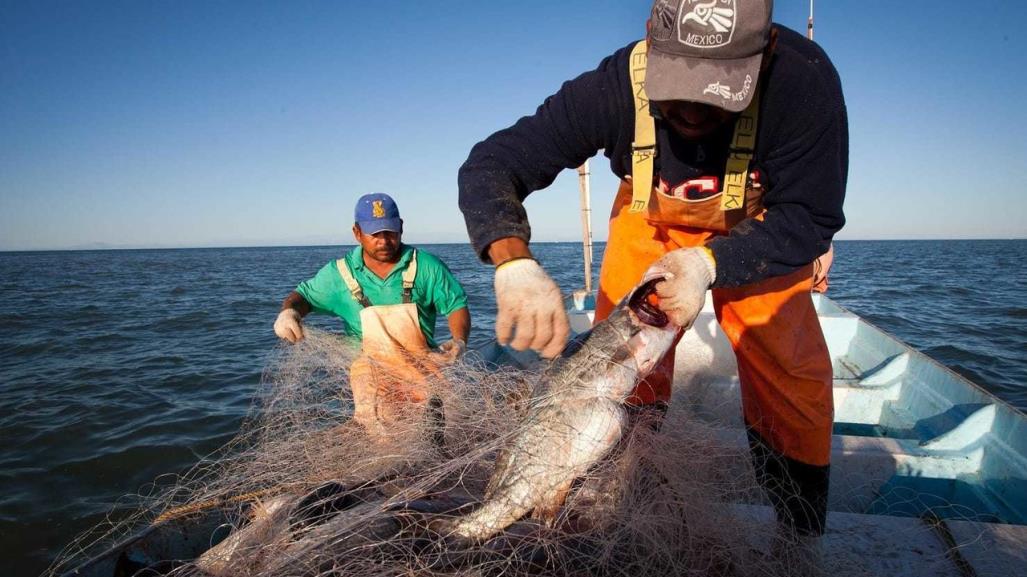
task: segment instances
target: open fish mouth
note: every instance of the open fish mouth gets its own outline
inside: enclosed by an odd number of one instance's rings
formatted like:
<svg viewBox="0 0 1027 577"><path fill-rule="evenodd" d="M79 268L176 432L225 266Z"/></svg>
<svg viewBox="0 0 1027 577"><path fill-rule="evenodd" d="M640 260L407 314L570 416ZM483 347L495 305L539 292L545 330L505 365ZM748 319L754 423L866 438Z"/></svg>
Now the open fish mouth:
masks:
<svg viewBox="0 0 1027 577"><path fill-rule="evenodd" d="M654 302L656 291L656 284L665 280L664 276L659 276L645 282L634 290L628 300L628 307L638 318L640 322L653 327L660 328L667 326L669 320L666 314L662 312Z"/></svg>

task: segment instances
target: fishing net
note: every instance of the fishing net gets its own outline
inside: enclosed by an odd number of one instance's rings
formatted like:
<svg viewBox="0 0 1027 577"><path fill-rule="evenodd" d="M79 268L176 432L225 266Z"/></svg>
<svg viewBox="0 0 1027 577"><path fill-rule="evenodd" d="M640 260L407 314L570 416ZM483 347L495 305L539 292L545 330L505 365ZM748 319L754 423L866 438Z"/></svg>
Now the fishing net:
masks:
<svg viewBox="0 0 1027 577"><path fill-rule="evenodd" d="M772 540L774 524L741 511L736 504L760 501L745 446L734 441L735 436L692 417L685 403L673 403L667 412L643 411L630 413L628 428L614 449L574 482L561 508L539 520L528 515L487 540L459 540L447 532L448 522L480 506L501 451L511 438L524 434L525 407L542 373L534 369L495 366L468 354L463 361L440 369L430 380L431 400L382 429L367 428L351 420L353 405L347 377L359 347L334 335L310 329L304 342L278 350L267 368L250 418L233 441L184 475L162 484L137 504L135 514L83 536L65 551L49 573L57 576L133 534L162 527L181 527L176 538L198 540L199 557L153 563L124 556L116 561L122 574L190 576L371 575L744 575L789 574L796 568L776 566L763 551L752 546L754 536Z"/></svg>

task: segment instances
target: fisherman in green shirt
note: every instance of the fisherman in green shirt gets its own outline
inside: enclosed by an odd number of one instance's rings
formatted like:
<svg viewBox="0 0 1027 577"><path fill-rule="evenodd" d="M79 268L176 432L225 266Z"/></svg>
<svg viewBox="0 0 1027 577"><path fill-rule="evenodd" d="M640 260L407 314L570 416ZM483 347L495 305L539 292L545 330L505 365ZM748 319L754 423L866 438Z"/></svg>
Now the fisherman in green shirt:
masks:
<svg viewBox="0 0 1027 577"><path fill-rule="evenodd" d="M285 298L274 326L276 336L294 343L303 338L302 318L312 311L336 315L344 321L346 333L362 338L362 353L351 365L350 380L354 401L354 419L365 425L386 425L413 409L421 409L430 397L428 375L437 374L440 365L455 361L465 350L470 328L470 318L464 289L442 261L430 253L402 244L402 222L396 202L386 194L369 194L360 198L356 204L353 233L358 245L343 258L328 263L312 278L303 282ZM435 350L434 327L438 313L446 316L452 337Z"/></svg>

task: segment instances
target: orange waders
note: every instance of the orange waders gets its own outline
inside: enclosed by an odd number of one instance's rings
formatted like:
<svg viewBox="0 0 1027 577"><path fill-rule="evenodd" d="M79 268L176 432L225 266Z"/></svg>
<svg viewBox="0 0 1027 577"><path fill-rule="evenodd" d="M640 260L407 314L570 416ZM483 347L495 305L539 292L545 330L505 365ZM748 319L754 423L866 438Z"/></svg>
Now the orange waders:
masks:
<svg viewBox="0 0 1027 577"><path fill-rule="evenodd" d="M802 534L821 534L825 523L833 410L831 362L811 297L812 273L811 264L791 274L740 287L713 289L713 303L718 321L736 353L744 416L759 480L768 493L781 521ZM612 209L608 242L601 269L595 319L603 320L657 258L674 249L701 245L725 231L717 230L723 223L711 222L706 217L690 218L684 211L713 215L717 212L707 205L719 205L719 198L696 202L680 201L654 189L648 212L631 212L632 186L626 180L621 186ZM637 387L629 402L637 404L666 403L670 398L674 359L672 348L660 367ZM707 229L668 224L672 220L690 222L706 219Z"/></svg>
<svg viewBox="0 0 1027 577"><path fill-rule="evenodd" d="M337 263L340 274L356 300L364 306L360 313L363 334L361 355L351 363L350 380L354 405L353 419L372 431L386 427L405 416L423 412L432 392L426 376L439 374L438 364L430 358L431 351L419 325L417 309L410 297L416 272L416 251L403 275L403 303L392 305L373 305L366 298L344 262Z"/></svg>

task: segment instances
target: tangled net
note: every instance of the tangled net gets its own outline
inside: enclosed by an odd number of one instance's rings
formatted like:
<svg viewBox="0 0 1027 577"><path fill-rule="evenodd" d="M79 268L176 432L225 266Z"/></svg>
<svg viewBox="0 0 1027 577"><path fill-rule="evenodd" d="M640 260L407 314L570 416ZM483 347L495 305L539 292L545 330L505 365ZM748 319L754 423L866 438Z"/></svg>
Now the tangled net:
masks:
<svg viewBox="0 0 1027 577"><path fill-rule="evenodd" d="M358 351L354 343L311 329L302 343L279 350L265 372L264 387L242 432L223 450L142 503L133 517L95 530L69 547L49 573L60 574L140 529L158 524L213 517L218 531L203 534L208 541L224 540L197 559L173 561L141 569L139 575L348 576L397 575L755 575L787 573L739 536L773 532L773 527L740 514L734 504L759 498L752 474L738 474L740 463L747 463L749 453L676 405L665 415L639 413L615 450L578 480L554 520L520 520L498 536L481 543L455 543L437 529L439 519L460 515L480 504L501 446L518 431L523 405L540 375L538 371L490 366L471 358L446 368L432 392L435 398L428 410L408 414L383 434L372 435L349 419L353 408L347 380L348 368Z"/></svg>

